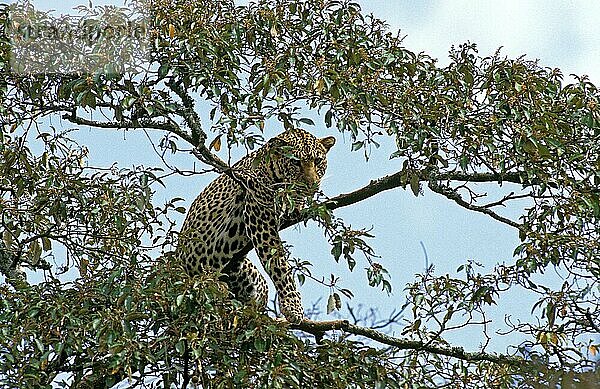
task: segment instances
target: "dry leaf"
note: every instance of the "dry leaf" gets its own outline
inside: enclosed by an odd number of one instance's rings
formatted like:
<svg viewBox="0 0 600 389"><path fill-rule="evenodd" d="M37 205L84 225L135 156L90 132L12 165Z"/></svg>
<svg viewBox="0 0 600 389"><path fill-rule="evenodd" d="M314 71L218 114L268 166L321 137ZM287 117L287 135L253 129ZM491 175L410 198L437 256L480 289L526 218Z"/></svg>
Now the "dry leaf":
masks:
<svg viewBox="0 0 600 389"><path fill-rule="evenodd" d="M221 148L221 134L211 141L211 142L209 146L209 150L213 149L218 152Z"/></svg>

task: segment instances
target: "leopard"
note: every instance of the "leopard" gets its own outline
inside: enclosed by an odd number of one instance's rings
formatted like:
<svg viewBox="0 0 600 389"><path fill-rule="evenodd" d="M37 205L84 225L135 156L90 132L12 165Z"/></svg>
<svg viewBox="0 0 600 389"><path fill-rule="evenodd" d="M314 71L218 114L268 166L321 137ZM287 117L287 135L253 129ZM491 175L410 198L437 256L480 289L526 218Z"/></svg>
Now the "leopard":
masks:
<svg viewBox="0 0 600 389"><path fill-rule="evenodd" d="M327 154L337 141L332 135L319 139L304 129L294 128L285 131L267 141L258 149L249 153L207 185L191 204L180 231L177 249L178 257L187 273L193 275L209 272L218 272L235 299L245 303L253 301L265 309L268 302L268 284L258 268L247 256L254 249L262 267L275 286L279 310L289 323L299 323L305 318L300 294L279 232L286 218L303 207L308 199L316 193L327 168ZM286 207L281 193L291 193L288 203L295 205Z"/></svg>

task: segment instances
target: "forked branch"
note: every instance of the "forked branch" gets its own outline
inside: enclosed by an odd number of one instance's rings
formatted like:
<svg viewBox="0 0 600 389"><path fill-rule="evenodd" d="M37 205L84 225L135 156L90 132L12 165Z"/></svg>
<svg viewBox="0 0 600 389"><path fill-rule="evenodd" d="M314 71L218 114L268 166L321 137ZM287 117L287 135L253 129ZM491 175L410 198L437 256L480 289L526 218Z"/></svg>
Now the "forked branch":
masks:
<svg viewBox="0 0 600 389"><path fill-rule="evenodd" d="M369 339L395 348L399 350L406 350L423 351L431 353L450 357L472 362L482 361L486 361L498 364L517 366L522 365L527 361L520 357L482 352L467 352L461 347L448 347L436 346L426 342L403 339L391 336L370 328L352 324L346 320L319 321L305 320L298 324L290 324L289 328L303 331L314 335L319 339L325 332L339 330L349 334L365 337Z"/></svg>

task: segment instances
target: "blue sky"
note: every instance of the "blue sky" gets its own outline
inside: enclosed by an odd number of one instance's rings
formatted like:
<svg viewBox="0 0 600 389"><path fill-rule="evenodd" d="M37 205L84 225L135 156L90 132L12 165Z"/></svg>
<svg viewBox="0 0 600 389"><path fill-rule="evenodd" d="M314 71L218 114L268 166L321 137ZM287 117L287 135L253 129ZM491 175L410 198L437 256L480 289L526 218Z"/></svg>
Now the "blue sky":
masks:
<svg viewBox="0 0 600 389"><path fill-rule="evenodd" d="M321 231L313 227L292 228L284 231L282 237L293 246L292 255L312 261L315 275L339 274L342 278L341 286L352 288L356 296L350 303L379 307L384 313L404 303L402 288L426 265L420 241L426 246L430 264L435 264L437 274L454 273L457 267L468 259L474 259L484 264L489 271L497 263L512 262L512 253L519 241L516 232L482 215L467 212L449 201L427 191L417 198L408 190L397 189L376 196L354 206L335 212L355 228L372 227L376 237L372 242L382 264L390 270L395 293L390 296L368 286L360 262L353 274L348 273L344 264L336 264L329 253L330 249ZM593 82L600 82L600 24L596 21L600 13L600 1L442 1L360 0L363 10L387 21L392 31L401 30L407 48L417 52L422 51L438 59L441 67L448 62L447 53L451 46L469 41L477 43L481 55L491 55L498 47L503 46L502 53L512 58L524 54L533 59L538 58L543 66L561 68L566 76L571 73L588 74ZM330 196L351 191L367 184L371 180L399 170L399 161L387 159L392 149L384 144L366 163L359 153L349 153L350 143L339 133L328 134L318 121L315 129L307 128L318 136L335 135L339 141L329 155L329 169L322 187L325 193ZM90 147L92 165L110 165L116 161L121 166L160 164L143 134L90 130L82 127L78 137ZM167 190L158 193L155 202L162 203L166 198L183 197L188 205L213 176L168 179ZM514 304L515 298L522 296L515 292L504 297L492 311L493 327L501 327L505 313L524 318L529 315L530 306L520 299L520 304ZM320 297L324 298L321 306L324 311L328 290L308 281L302 289L306 307ZM63 12L83 1L69 0L59 2L33 1L39 7ZM456 336L455 341L475 349L482 339L467 332ZM191 156L180 156L174 162L181 167L189 167L198 162ZM491 346L501 352L508 339L496 339ZM280 132L280 127L268 128L267 137ZM114 1L107 0L93 4L122 4L122 0ZM70 128L69 123L62 123L63 127Z"/></svg>

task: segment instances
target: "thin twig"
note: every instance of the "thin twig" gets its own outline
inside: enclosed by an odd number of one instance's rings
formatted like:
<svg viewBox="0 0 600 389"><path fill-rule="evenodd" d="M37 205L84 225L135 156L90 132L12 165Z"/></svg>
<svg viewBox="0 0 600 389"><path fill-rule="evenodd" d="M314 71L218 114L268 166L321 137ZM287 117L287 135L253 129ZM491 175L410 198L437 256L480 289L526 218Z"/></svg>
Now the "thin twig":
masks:
<svg viewBox="0 0 600 389"><path fill-rule="evenodd" d="M466 201L454 190L451 187L439 184L439 182L432 180L430 180L428 186L432 191L442 195L449 199L454 201L459 205L465 208L470 210L488 215L496 220L515 228L520 230L522 227L522 225L502 216L499 215L488 208L480 206L476 206Z"/></svg>

